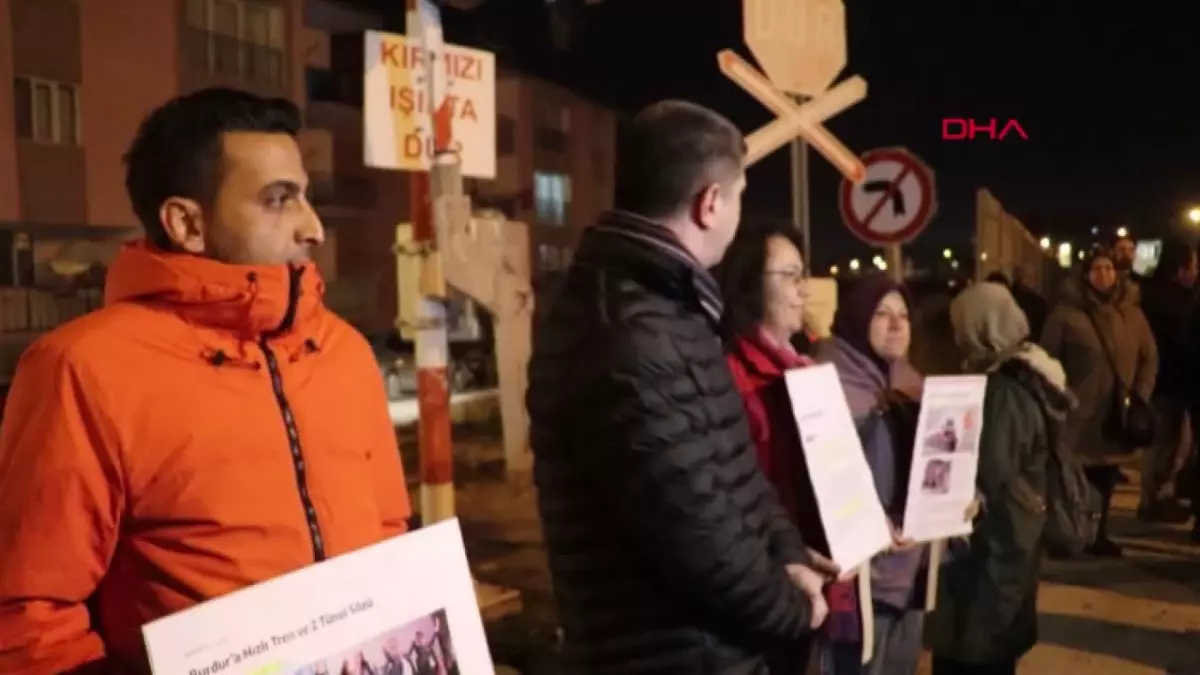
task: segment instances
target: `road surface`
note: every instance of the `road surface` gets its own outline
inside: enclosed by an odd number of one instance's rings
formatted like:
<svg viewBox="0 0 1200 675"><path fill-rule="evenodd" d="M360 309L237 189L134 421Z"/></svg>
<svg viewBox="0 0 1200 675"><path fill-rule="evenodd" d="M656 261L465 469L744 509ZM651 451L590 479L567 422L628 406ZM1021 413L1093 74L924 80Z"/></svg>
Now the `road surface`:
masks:
<svg viewBox="0 0 1200 675"><path fill-rule="evenodd" d="M1200 546L1188 544L1186 527L1152 526L1138 522L1134 516L1138 485L1122 486L1116 499L1113 525L1114 538L1127 547L1125 559L1047 562L1040 592L1041 642L1021 663L1020 675L1148 675L1153 674L1200 675ZM526 675L555 672L552 653L555 625L549 580L534 503L534 493L527 481L511 484L503 481L502 452L496 436L477 433L459 435L456 444L458 508L474 569L481 580L522 590L525 610L521 618L491 628L494 656Z"/></svg>

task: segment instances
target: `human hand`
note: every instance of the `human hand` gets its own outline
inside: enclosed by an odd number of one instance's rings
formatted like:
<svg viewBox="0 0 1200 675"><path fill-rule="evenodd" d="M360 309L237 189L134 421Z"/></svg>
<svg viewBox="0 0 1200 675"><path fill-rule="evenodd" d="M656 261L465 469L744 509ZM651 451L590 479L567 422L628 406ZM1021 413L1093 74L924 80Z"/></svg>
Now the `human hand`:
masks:
<svg viewBox="0 0 1200 675"><path fill-rule="evenodd" d="M982 500L981 495L977 494L968 505L964 512L964 522L973 522L982 510Z"/></svg>
<svg viewBox="0 0 1200 675"><path fill-rule="evenodd" d="M809 548L807 550L811 567L816 571L824 575L830 580L845 582L856 578L859 570L856 568L844 571L838 564L813 549Z"/></svg>
<svg viewBox="0 0 1200 675"><path fill-rule="evenodd" d="M828 578L836 578L841 572L840 566L822 554L811 548L805 548L809 559L809 565L812 569Z"/></svg>
<svg viewBox="0 0 1200 675"><path fill-rule="evenodd" d="M828 605L823 593L825 578L808 566L796 564L785 565L786 571L793 582L808 598L811 608L810 622L809 627L814 630L822 625L829 612Z"/></svg>
<svg viewBox="0 0 1200 675"><path fill-rule="evenodd" d="M891 552L901 552L909 550L919 545L916 542L903 536L900 531L889 518L888 524L892 539Z"/></svg>

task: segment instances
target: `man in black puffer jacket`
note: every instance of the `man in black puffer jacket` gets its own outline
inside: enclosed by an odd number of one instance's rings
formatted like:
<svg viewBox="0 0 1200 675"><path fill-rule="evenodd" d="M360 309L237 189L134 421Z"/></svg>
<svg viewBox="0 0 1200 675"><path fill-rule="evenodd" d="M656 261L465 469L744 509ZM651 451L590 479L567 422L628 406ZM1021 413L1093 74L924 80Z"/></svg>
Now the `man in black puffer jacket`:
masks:
<svg viewBox="0 0 1200 675"><path fill-rule="evenodd" d="M745 145L739 130L715 112L683 102L663 102L647 108L631 122L617 153L617 209L585 232L571 267L536 330L527 399L540 509L564 637L563 672L596 674L746 674L801 671L806 635L826 614L820 578L809 566L805 547L759 469L739 398L715 331L722 308L718 287L707 270L719 262L739 225Z"/></svg>

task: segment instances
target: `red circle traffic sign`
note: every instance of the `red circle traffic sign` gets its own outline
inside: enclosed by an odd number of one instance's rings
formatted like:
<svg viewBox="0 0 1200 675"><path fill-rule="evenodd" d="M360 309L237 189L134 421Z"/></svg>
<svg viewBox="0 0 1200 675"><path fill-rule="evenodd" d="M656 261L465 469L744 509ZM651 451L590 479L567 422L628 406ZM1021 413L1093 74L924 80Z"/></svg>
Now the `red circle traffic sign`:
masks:
<svg viewBox="0 0 1200 675"><path fill-rule="evenodd" d="M931 220L937 209L934 174L928 166L905 148L882 148L863 153L862 160L867 173L864 180L857 184L843 179L839 189L839 208L844 222L853 234L866 243L881 246L906 243L918 236Z"/></svg>

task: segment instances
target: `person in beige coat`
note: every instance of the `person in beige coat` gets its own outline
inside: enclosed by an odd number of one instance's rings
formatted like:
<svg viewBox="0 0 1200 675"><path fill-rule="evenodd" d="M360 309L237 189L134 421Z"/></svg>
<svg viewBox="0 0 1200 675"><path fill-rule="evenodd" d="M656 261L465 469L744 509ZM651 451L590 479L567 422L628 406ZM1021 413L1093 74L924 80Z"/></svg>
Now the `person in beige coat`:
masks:
<svg viewBox="0 0 1200 675"><path fill-rule="evenodd" d="M1047 352L1063 364L1069 385L1079 404L1067 420L1064 440L1085 466L1090 479L1104 499L1099 536L1091 551L1096 556L1119 557L1123 551L1108 536L1107 526L1109 507L1116 482L1119 463L1135 449L1127 447L1108 430L1115 397L1123 386L1148 401L1154 389L1158 366L1157 348L1147 320L1140 306L1138 285L1127 279L1119 278L1110 252L1102 249L1094 252L1081 268L1082 274L1065 281L1058 303L1049 314L1040 342Z"/></svg>

